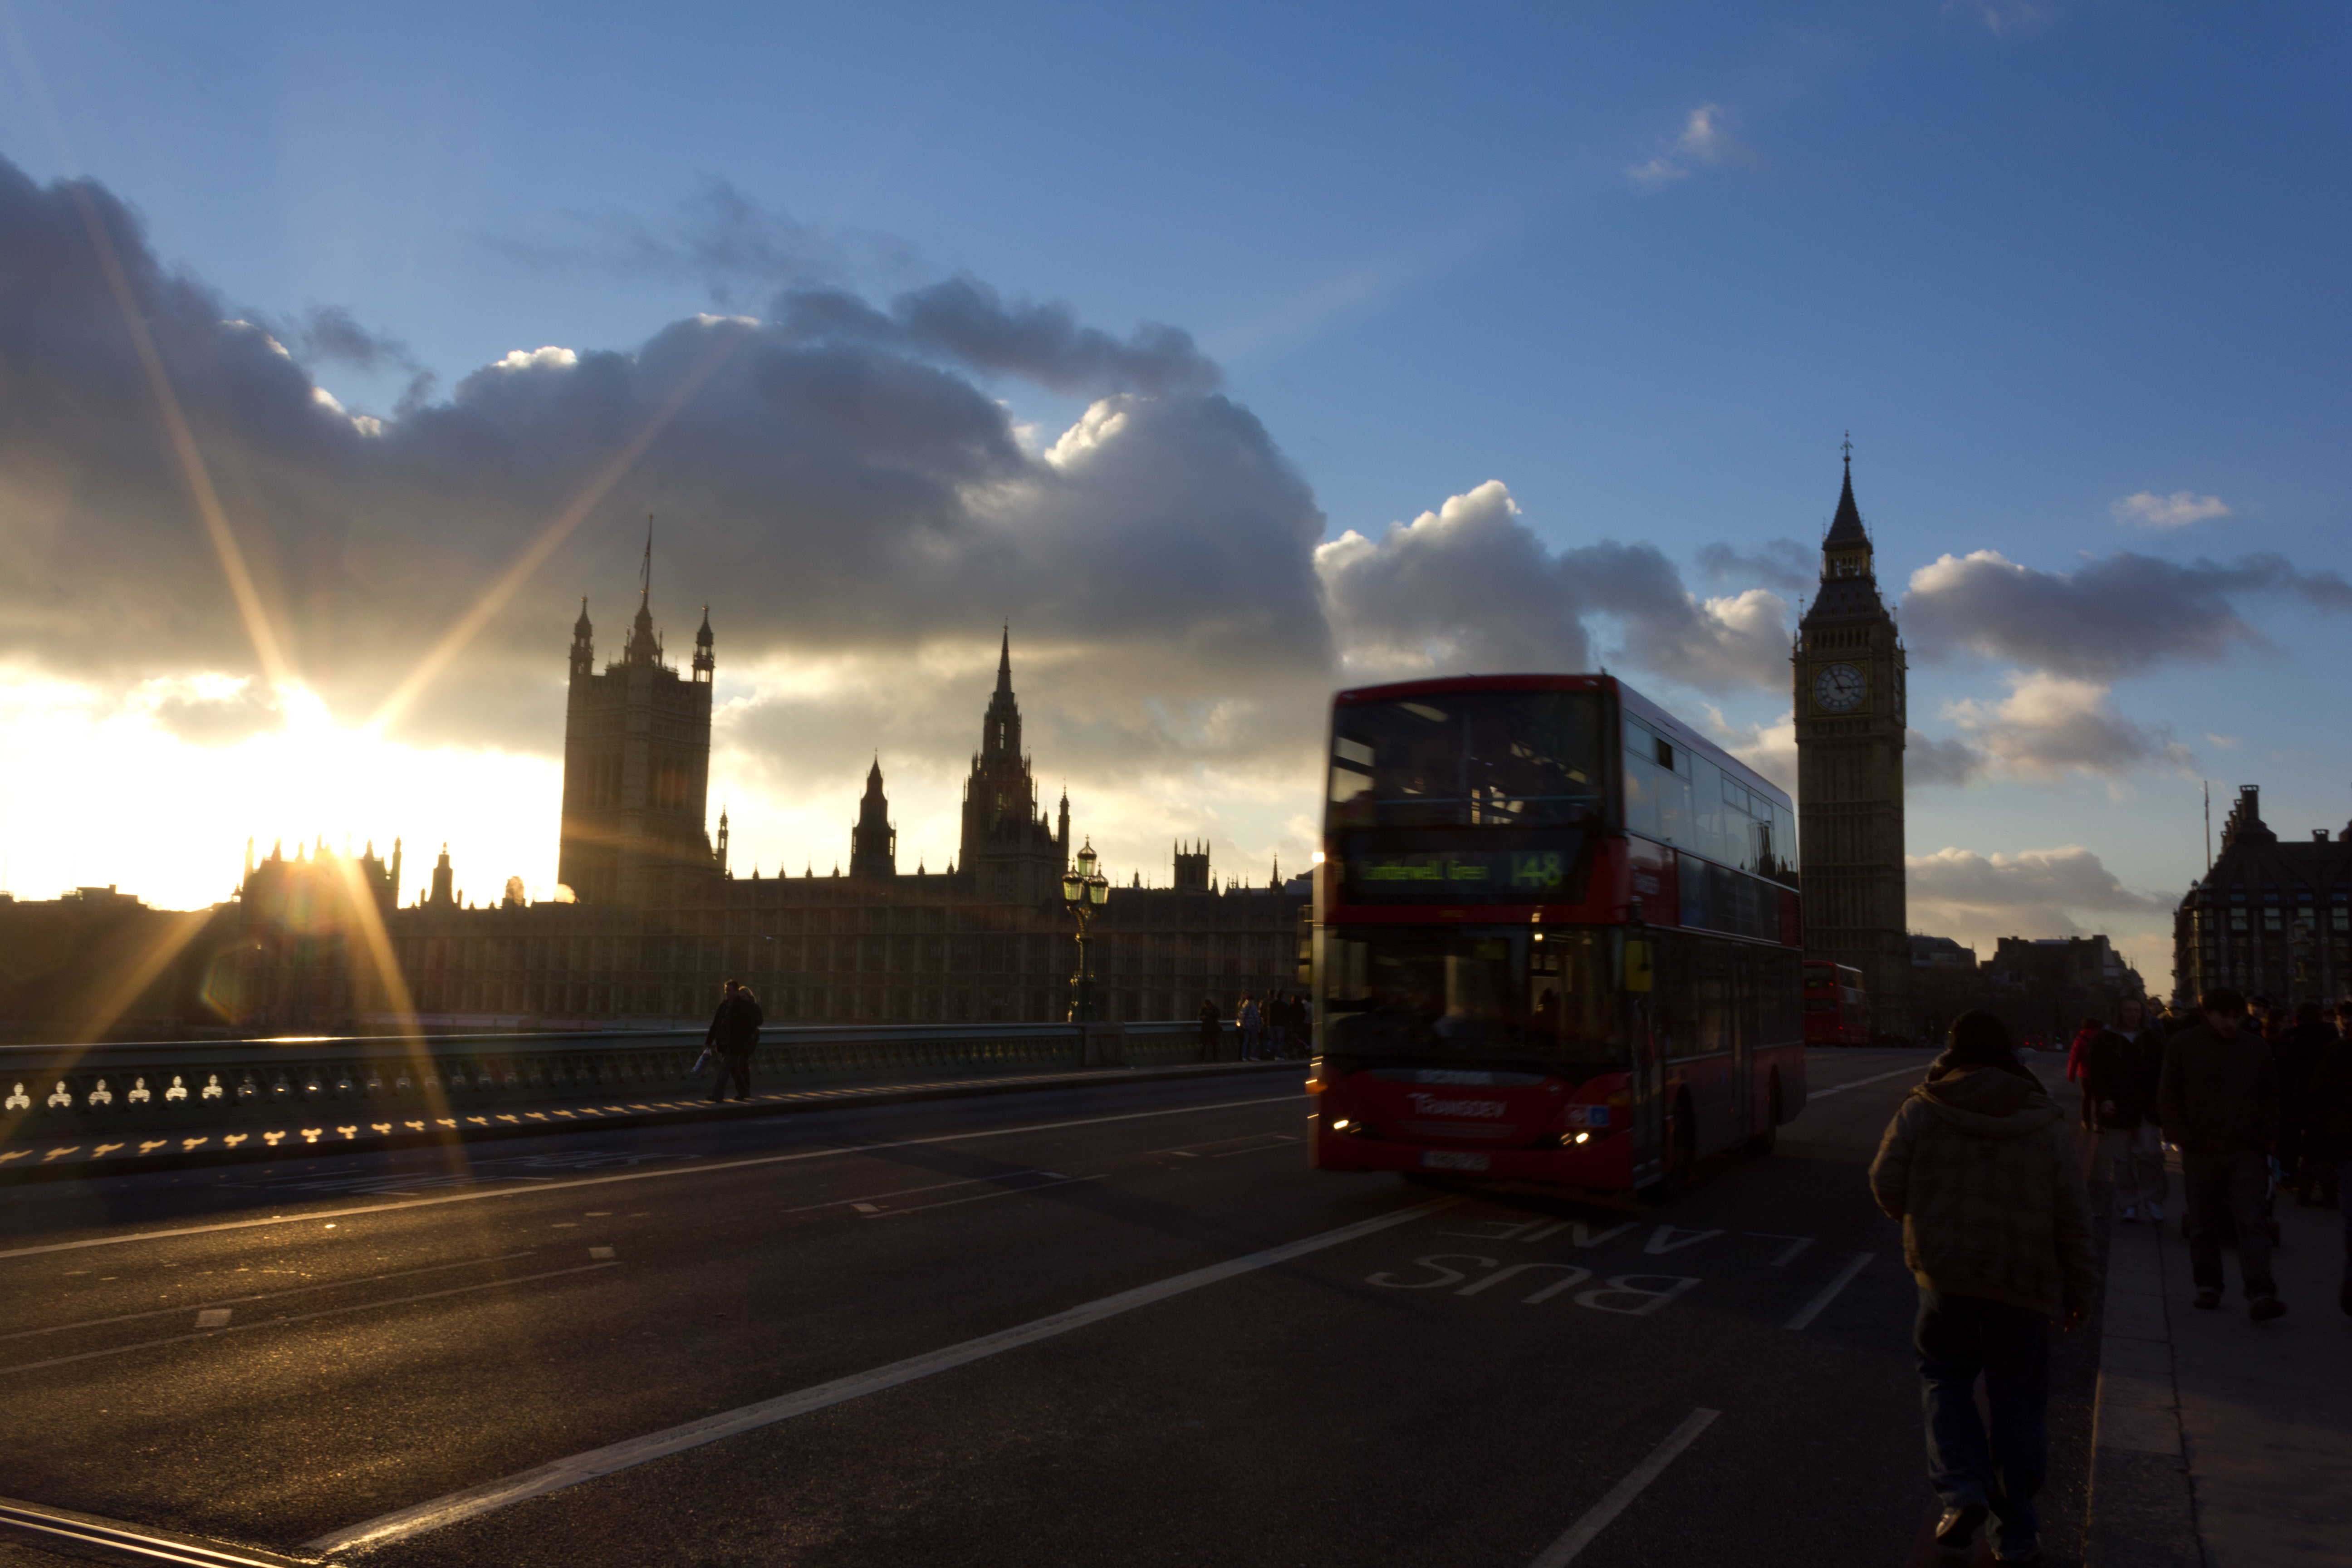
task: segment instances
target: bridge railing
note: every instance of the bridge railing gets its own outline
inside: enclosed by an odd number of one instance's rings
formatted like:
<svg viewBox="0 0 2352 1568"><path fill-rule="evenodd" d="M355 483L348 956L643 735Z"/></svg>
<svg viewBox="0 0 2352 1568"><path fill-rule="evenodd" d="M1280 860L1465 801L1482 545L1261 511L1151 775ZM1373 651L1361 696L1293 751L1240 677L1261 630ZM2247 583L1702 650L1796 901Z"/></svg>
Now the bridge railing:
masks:
<svg viewBox="0 0 2352 1568"><path fill-rule="evenodd" d="M118 1129L127 1134L202 1124L274 1123L367 1113L415 1115L708 1091L714 1073L695 1068L704 1045L699 1029L642 1032L341 1037L189 1043L0 1047L0 1142ZM1047 1074L1108 1067L1161 1067L1233 1058L1236 1044L1229 1029L1215 1049L1204 1047L1194 1022L1087 1026L1066 1024L768 1027L751 1062L754 1091Z"/></svg>

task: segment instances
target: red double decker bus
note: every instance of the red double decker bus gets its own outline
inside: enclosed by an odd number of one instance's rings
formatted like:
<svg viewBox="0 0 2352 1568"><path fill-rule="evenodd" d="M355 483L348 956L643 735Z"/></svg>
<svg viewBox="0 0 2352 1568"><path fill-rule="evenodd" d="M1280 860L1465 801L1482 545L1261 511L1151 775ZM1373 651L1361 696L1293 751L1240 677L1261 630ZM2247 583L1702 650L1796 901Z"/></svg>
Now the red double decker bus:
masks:
<svg viewBox="0 0 2352 1568"><path fill-rule="evenodd" d="M1451 1173L1668 1196L1701 1156L1740 1143L1760 1155L1806 1101L1794 816L1786 794L1615 679L1599 674L1444 679L1341 691L1334 700L1324 843L1316 882L1313 1163L1325 1169Z"/></svg>
<svg viewBox="0 0 2352 1568"><path fill-rule="evenodd" d="M1804 1033L1806 1044L1865 1046L1872 1042L1869 1008L1860 969L1820 958L1804 961Z"/></svg>

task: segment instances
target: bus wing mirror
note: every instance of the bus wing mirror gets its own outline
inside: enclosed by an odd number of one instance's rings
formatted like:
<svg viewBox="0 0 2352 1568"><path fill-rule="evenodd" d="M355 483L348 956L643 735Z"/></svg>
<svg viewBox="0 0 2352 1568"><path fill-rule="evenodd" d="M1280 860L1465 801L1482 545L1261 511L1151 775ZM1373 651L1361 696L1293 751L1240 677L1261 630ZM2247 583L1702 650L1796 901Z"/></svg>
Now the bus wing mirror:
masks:
<svg viewBox="0 0 2352 1568"><path fill-rule="evenodd" d="M1625 942L1623 956L1623 987L1627 992L1646 994L1653 990L1654 983L1650 943L1645 941L1634 940Z"/></svg>

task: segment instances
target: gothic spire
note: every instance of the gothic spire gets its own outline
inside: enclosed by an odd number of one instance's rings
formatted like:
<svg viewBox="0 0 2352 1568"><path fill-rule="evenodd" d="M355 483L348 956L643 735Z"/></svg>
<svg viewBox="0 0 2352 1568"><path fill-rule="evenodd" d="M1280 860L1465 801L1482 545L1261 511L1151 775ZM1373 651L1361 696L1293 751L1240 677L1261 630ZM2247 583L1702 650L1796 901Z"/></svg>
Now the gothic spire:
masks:
<svg viewBox="0 0 2352 1568"><path fill-rule="evenodd" d="M1009 646L1009 621L1004 626L1000 656L996 691L1009 696L1012 692Z"/></svg>
<svg viewBox="0 0 2352 1568"><path fill-rule="evenodd" d="M1831 527L1823 541L1823 549L1867 548L1869 540L1853 497L1851 475L1851 444L1849 439L1844 455L1844 472L1841 498Z"/></svg>

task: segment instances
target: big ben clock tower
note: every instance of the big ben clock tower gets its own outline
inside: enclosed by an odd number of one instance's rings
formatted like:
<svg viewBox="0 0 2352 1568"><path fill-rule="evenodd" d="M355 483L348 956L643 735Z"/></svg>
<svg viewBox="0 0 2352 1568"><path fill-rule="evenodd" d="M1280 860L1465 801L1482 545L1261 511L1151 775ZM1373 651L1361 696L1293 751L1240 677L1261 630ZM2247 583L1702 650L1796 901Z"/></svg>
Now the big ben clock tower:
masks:
<svg viewBox="0 0 2352 1568"><path fill-rule="evenodd" d="M1906 731L1906 654L1874 578L1871 543L1853 499L1849 441L1843 488L1833 521L1823 541L1820 590L1801 620L1792 656L1801 880L1806 953L1861 970L1877 1030L1914 1033L1908 1013L1909 950L1906 905L1903 762Z"/></svg>

